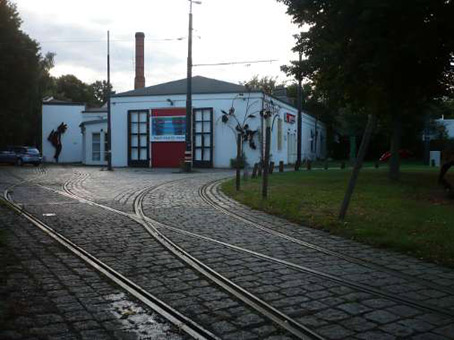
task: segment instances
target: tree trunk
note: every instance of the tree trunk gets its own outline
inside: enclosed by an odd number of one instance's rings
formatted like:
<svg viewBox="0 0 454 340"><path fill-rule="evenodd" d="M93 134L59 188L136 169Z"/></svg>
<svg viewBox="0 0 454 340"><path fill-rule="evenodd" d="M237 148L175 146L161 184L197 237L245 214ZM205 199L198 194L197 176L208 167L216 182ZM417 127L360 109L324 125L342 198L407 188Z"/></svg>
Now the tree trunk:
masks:
<svg viewBox="0 0 454 340"><path fill-rule="evenodd" d="M391 140L391 155L389 167L389 178L392 180L398 180L400 176L400 161L399 152L401 139L402 125L401 118L399 114L395 114L393 121L393 128Z"/></svg>
<svg viewBox="0 0 454 340"><path fill-rule="evenodd" d="M241 150L241 146L242 138L241 134L238 134L237 137L237 150L236 169L236 191L239 191L240 189L240 176L241 178L240 169L240 164Z"/></svg>
<svg viewBox="0 0 454 340"><path fill-rule="evenodd" d="M369 115L368 120L363 136L358 153L352 173L342 205L340 211L339 218L342 222L345 218L348 208L359 174L360 169L361 169L366 152L369 144L373 129L376 123L376 115Z"/></svg>

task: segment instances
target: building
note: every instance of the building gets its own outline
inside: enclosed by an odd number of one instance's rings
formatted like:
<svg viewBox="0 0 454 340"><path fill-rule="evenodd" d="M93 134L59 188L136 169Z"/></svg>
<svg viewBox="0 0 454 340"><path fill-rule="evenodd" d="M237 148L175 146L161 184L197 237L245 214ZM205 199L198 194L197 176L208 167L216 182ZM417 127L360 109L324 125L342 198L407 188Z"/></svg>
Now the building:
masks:
<svg viewBox="0 0 454 340"><path fill-rule="evenodd" d="M192 79L192 99L193 161L194 167L221 168L230 167L231 161L236 155L235 117L242 125L247 119L248 128L254 132L253 143L245 142L243 150L247 162L251 165L261 160L263 154L265 123L259 112L266 107L273 111L271 146L271 160L277 163L282 161L286 164L294 163L297 158L297 109L280 97L271 96L259 91L249 91L245 86L195 75ZM134 90L113 95L111 99L112 157L112 166L117 167L179 167L184 159L186 119L186 78L145 88L143 57L144 35L139 32L136 36L136 73ZM46 137L62 123L66 124L68 128L61 136L61 151L60 162L81 162L88 165L105 165L107 158L107 108L89 109L83 104L48 100L43 103L42 121L43 125L43 154L46 162L54 162L55 148ZM302 159L311 159L324 158L326 153L326 129L324 124L308 114L302 113ZM224 124L222 117L225 112L232 112L233 107L236 116Z"/></svg>

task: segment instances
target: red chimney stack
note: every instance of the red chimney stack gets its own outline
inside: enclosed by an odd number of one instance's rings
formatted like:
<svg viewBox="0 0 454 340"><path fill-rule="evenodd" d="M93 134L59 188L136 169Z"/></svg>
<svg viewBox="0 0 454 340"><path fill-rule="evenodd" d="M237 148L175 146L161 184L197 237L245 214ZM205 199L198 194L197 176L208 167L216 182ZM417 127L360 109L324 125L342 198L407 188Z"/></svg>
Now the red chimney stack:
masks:
<svg viewBox="0 0 454 340"><path fill-rule="evenodd" d="M135 34L136 48L136 58L135 67L136 65L135 72L135 84L134 88L137 89L146 87L145 86L144 67L144 38L145 36L143 32L138 32Z"/></svg>

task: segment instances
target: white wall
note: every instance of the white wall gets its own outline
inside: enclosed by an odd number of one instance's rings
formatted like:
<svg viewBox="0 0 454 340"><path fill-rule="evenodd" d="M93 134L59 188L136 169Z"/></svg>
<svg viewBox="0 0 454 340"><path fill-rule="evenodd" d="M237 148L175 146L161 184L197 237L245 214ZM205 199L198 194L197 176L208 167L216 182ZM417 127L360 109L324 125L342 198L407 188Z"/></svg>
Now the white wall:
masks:
<svg viewBox="0 0 454 340"><path fill-rule="evenodd" d="M255 114L256 118L247 120L250 128L261 130L261 120L259 112L262 108L263 97L261 93L244 94L243 97L235 93L232 94L215 94L193 95L192 101L194 108L213 108L213 124L214 128L213 141L213 163L216 168L230 167L230 159L236 157L236 138L232 130L221 121L222 114L221 110L228 111L233 104L237 118L242 121L247 107L249 106L248 114ZM186 102L186 95L174 95L170 96L113 97L111 110L112 128L112 166L121 167L128 166L127 114L129 110L148 110L162 108L185 108ZM281 151L277 149L277 122L272 133L272 145L271 149L272 159L277 164L281 160L288 164L288 133L296 133L297 124L290 124L283 122L283 142ZM320 152L324 149L318 141L317 153L310 151L310 141L306 141L310 135L310 129L315 127L315 119L303 113L303 137L302 142L303 158L313 158L325 156ZM257 150L252 150L246 142L243 146L249 165L259 161L261 152L259 140L257 135L256 140ZM297 115L297 109L273 98L273 102L280 106L279 114L283 120L285 111ZM318 121L318 131L325 131L325 125ZM172 99L172 106L167 99Z"/></svg>
<svg viewBox="0 0 454 340"><path fill-rule="evenodd" d="M57 129L62 122L66 124L68 128L65 133L61 135L62 149L59 159L59 163L78 162L82 162L82 135L79 125L82 119L81 112L86 109L84 105L58 105L50 103L43 103L42 108L42 152L45 162L56 162L53 157L55 153L55 149L51 143L47 139L51 131Z"/></svg>

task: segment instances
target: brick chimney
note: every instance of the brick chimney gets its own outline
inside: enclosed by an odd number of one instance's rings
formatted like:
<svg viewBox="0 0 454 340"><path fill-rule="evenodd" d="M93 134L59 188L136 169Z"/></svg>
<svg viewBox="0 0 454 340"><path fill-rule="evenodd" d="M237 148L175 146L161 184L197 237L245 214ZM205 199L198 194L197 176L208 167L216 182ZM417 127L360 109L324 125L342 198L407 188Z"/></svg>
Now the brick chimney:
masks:
<svg viewBox="0 0 454 340"><path fill-rule="evenodd" d="M144 40L145 36L143 32L137 32L135 35L136 47L135 58L135 83L134 87L135 89L144 88L145 86L144 67Z"/></svg>

